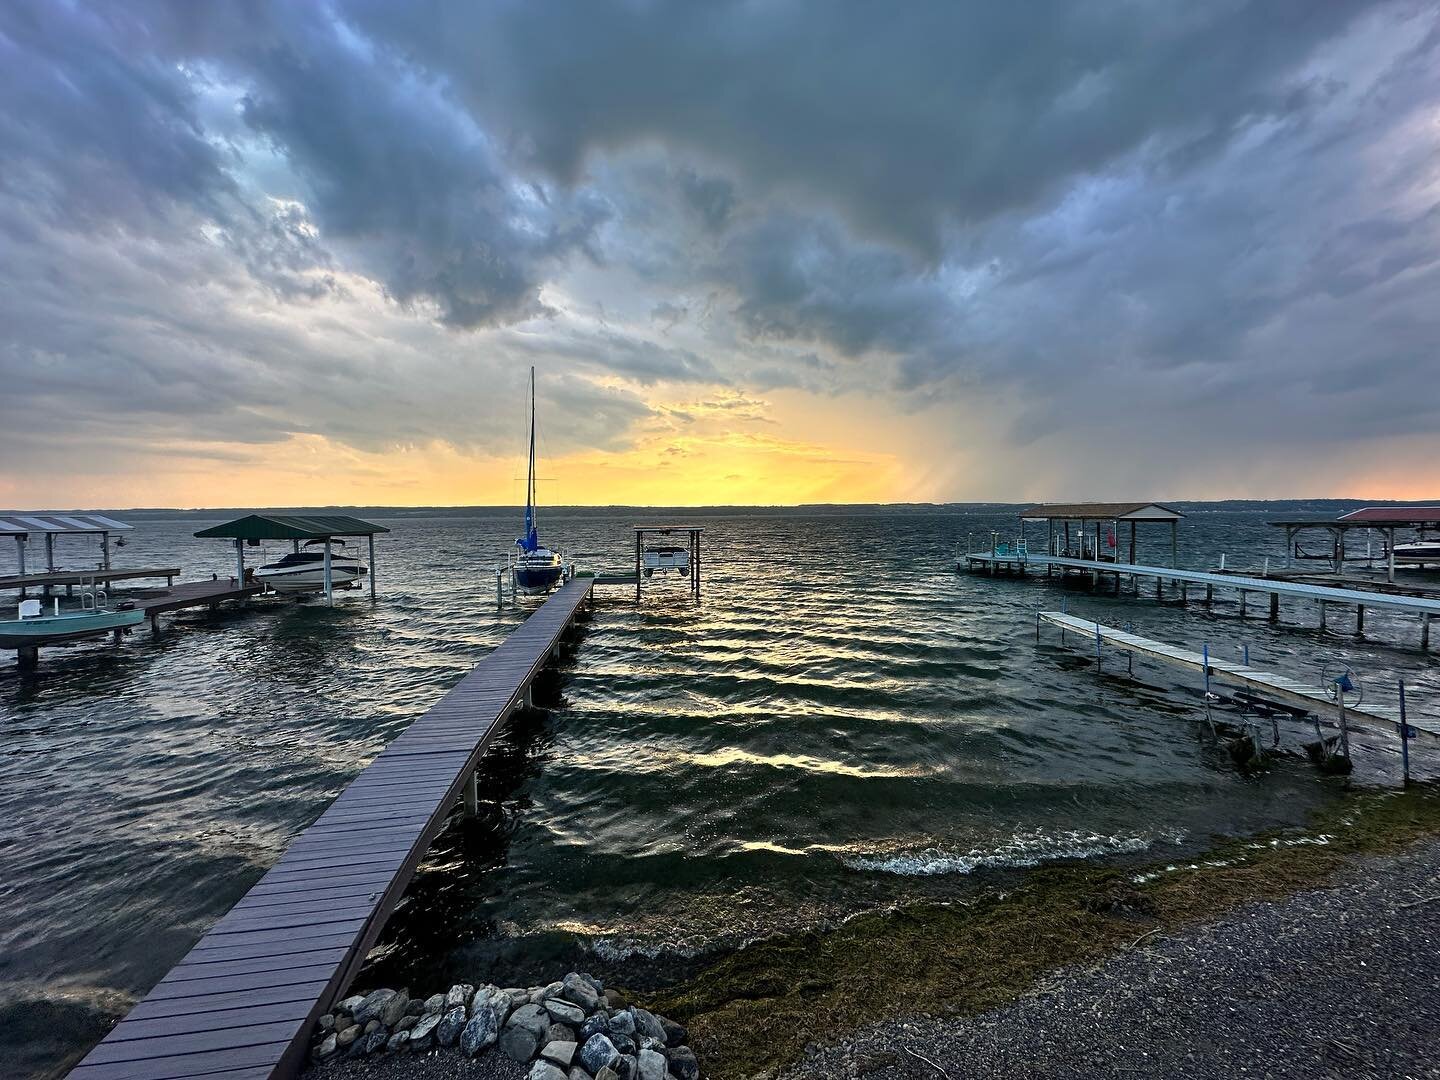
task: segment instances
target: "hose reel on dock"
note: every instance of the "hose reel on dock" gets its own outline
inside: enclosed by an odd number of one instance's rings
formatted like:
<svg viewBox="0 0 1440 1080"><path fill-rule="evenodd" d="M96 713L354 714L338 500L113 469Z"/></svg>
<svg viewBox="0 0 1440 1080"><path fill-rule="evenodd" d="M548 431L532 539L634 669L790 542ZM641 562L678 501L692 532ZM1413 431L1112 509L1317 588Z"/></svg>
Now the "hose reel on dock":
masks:
<svg viewBox="0 0 1440 1080"><path fill-rule="evenodd" d="M1330 700L1347 709L1355 708L1363 701L1364 695L1361 680L1349 664L1337 661L1326 664L1322 670L1322 684Z"/></svg>

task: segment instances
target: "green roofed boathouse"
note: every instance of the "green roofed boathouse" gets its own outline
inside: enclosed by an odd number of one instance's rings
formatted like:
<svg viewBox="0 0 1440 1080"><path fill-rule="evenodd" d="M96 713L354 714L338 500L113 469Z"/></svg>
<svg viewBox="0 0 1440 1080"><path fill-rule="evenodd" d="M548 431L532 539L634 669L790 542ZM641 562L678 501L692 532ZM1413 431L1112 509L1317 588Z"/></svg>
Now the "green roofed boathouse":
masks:
<svg viewBox="0 0 1440 1080"><path fill-rule="evenodd" d="M227 538L235 541L237 581L243 583L245 578L244 549L245 545L256 546L265 540L291 540L294 551L298 553L301 541L324 541L324 590L327 603L333 603L333 584L331 570L331 543L338 538L364 537L368 540L369 587L371 599L376 597L375 553L374 534L390 532L387 527L345 515L298 515L253 514L195 532L196 538Z"/></svg>

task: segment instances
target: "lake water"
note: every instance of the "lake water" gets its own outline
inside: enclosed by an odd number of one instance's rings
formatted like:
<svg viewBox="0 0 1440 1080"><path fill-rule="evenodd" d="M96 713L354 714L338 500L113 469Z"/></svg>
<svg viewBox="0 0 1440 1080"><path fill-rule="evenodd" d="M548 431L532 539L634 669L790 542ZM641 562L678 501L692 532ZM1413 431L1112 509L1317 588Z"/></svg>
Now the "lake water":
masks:
<svg viewBox="0 0 1440 1080"><path fill-rule="evenodd" d="M363 979L430 992L455 980L540 983L577 964L638 985L673 978L715 949L909 900L964 897L1051 859L1178 857L1212 838L1299 821L1337 788L1293 759L1250 779L1205 734L1200 688L1181 671L1137 664L1137 679L1097 678L1085 647L1048 629L1036 645L1035 611L1060 606L1224 657L1248 643L1253 659L1317 684L1325 661L1345 658L1377 695L1404 675L1417 702L1433 701L1440 684L1434 663L1418 652L1415 620L1370 611L1363 643L1340 612L1318 633L1313 610L1286 604L1281 626L1239 617L1233 597L1184 609L1045 583L956 575L955 544L1016 528L1013 510L683 513L705 527L704 600L695 605L678 582L655 584L638 609L625 589L607 589L564 684L561 707L517 724L486 759L486 820L449 829L436 844ZM379 602L352 592L335 604L259 601L242 610L181 615L164 636L44 651L38 676L22 676L7 652L0 673L0 1075L41 1076L63 1072L227 910L373 756L524 618L524 607L496 608L493 568L519 529L516 512L374 512L393 531L378 541ZM116 565L183 565L186 578L232 573L233 549L191 536L217 514L120 514L137 525ZM1181 562L1197 567L1283 557L1283 541L1261 513L1193 509L1180 534ZM591 569L626 569L637 512L558 511L542 518L542 535ZM1399 758L1359 747L1357 781L1393 782ZM1168 531L1141 531L1140 561L1168 558ZM91 541L62 540L62 563L93 566Z"/></svg>

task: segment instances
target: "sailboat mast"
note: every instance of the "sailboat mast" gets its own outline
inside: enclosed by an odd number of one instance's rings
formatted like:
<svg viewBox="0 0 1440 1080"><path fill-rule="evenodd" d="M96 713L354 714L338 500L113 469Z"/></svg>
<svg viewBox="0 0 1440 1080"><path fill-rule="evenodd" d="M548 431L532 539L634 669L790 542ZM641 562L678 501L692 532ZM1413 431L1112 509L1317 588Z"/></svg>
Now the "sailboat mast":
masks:
<svg viewBox="0 0 1440 1080"><path fill-rule="evenodd" d="M530 389L531 407L527 477L526 535L527 545L533 548L536 541L535 516L535 367L530 368Z"/></svg>

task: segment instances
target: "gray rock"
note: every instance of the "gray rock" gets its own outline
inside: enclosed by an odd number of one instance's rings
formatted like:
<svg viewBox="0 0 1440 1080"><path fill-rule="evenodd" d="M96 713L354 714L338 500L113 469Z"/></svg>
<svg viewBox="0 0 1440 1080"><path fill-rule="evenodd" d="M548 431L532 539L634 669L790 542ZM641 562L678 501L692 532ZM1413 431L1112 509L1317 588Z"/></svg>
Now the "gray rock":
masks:
<svg viewBox="0 0 1440 1080"><path fill-rule="evenodd" d="M408 1014L399 1020L395 1026L394 1030L399 1031L404 1030L408 1030L413 1027L419 1018L418 1016Z"/></svg>
<svg viewBox="0 0 1440 1080"><path fill-rule="evenodd" d="M465 1007L457 1006L448 1010L441 1019L436 1031L436 1038L439 1044L446 1047L454 1045L467 1021Z"/></svg>
<svg viewBox="0 0 1440 1080"><path fill-rule="evenodd" d="M590 1073L595 1074L605 1067L613 1067L620 1055L607 1035L597 1033L588 1038L579 1051L580 1064Z"/></svg>
<svg viewBox="0 0 1440 1080"><path fill-rule="evenodd" d="M555 1041L546 1044L540 1052L540 1056L564 1068L568 1068L574 1060L579 1045L572 1041Z"/></svg>
<svg viewBox="0 0 1440 1080"><path fill-rule="evenodd" d="M579 1042L575 1030L568 1024L552 1023L547 1030L542 1040L542 1044L550 1042Z"/></svg>
<svg viewBox="0 0 1440 1080"><path fill-rule="evenodd" d="M410 1034L408 1030L402 1030L391 1035L386 1045L386 1049L390 1052L395 1052L403 1050L407 1048L410 1038Z"/></svg>
<svg viewBox="0 0 1440 1080"><path fill-rule="evenodd" d="M544 989L547 997L555 997L559 996L560 992L563 988L563 982L557 980L546 985Z"/></svg>
<svg viewBox="0 0 1440 1080"><path fill-rule="evenodd" d="M685 1026L661 1016L656 1016L664 1030L666 1046L671 1047L680 1046L688 1041L688 1031Z"/></svg>
<svg viewBox="0 0 1440 1080"><path fill-rule="evenodd" d="M625 1007L625 1002L622 996L619 992L613 989L607 989L603 991L603 995L608 1005L612 1009L618 1009Z"/></svg>
<svg viewBox="0 0 1440 1080"><path fill-rule="evenodd" d="M460 1041L460 1047L465 1056L472 1057L496 1042L500 1026L496 1013L491 1008L483 1008L464 1025Z"/></svg>
<svg viewBox="0 0 1440 1080"><path fill-rule="evenodd" d="M544 1007L553 1022L577 1025L583 1023L586 1018L585 1011L570 1002L555 998L545 1000Z"/></svg>
<svg viewBox="0 0 1440 1080"><path fill-rule="evenodd" d="M339 1033L337 1039L337 1043L340 1048L346 1048L363 1034L363 1028L357 1024L352 1024Z"/></svg>
<svg viewBox="0 0 1440 1080"><path fill-rule="evenodd" d="M617 1034L612 1034L610 1037L616 1048L623 1055L632 1055L636 1053L638 1047L634 1039L630 1036Z"/></svg>
<svg viewBox="0 0 1440 1080"><path fill-rule="evenodd" d="M445 996L445 1010L448 1011L458 1006L468 1008L471 999L476 991L472 984L457 984L452 986Z"/></svg>
<svg viewBox="0 0 1440 1080"><path fill-rule="evenodd" d="M666 1038L664 1027L653 1013L638 1007L632 1007L630 1011L633 1018L637 1035L642 1038L649 1037L664 1042Z"/></svg>
<svg viewBox="0 0 1440 1080"><path fill-rule="evenodd" d="M387 989L379 989L366 996L352 1011L354 1022L364 1025L373 1019L378 1019L388 1004L395 995L395 991Z"/></svg>
<svg viewBox="0 0 1440 1080"><path fill-rule="evenodd" d="M334 1055L337 1051L338 1047L337 1036L333 1033L327 1035L315 1049L313 1056L318 1061L323 1061Z"/></svg>
<svg viewBox="0 0 1440 1080"><path fill-rule="evenodd" d="M670 1049L667 1053L669 1069L679 1080L699 1080L700 1073L697 1059L691 1049L687 1046L681 1046Z"/></svg>
<svg viewBox="0 0 1440 1080"><path fill-rule="evenodd" d="M582 973L580 977L584 980L594 989L597 994L603 994L604 988L604 984L589 973Z"/></svg>
<svg viewBox="0 0 1440 1080"><path fill-rule="evenodd" d="M426 1002L416 998L411 998L406 1013L412 1017L417 1017L424 1014L426 1010Z"/></svg>
<svg viewBox="0 0 1440 1080"><path fill-rule="evenodd" d="M567 1075L567 1080L593 1080L590 1074L582 1068L578 1066L572 1066Z"/></svg>
<svg viewBox="0 0 1440 1080"><path fill-rule="evenodd" d="M396 993L384 1006L378 1017L384 1027L393 1029L398 1022L406 1015L409 1003L408 991L403 990Z"/></svg>
<svg viewBox="0 0 1440 1080"><path fill-rule="evenodd" d="M596 1034L608 1034L609 1030L607 1018L598 1014L587 1019L579 1030L579 1042L583 1043Z"/></svg>
<svg viewBox="0 0 1440 1080"><path fill-rule="evenodd" d="M336 1024L336 1018L334 1014L327 1014L321 1016L317 1022L317 1026L320 1032L327 1033L335 1030Z"/></svg>
<svg viewBox="0 0 1440 1080"><path fill-rule="evenodd" d="M364 1023L363 1032L366 1035L371 1034L382 1026L381 1021L377 1018L368 1020Z"/></svg>
<svg viewBox="0 0 1440 1080"><path fill-rule="evenodd" d="M528 1029L520 1026L512 1026L504 1029L498 1040L499 1049L513 1060L522 1063L529 1061L536 1053L537 1040Z"/></svg>
<svg viewBox="0 0 1440 1080"><path fill-rule="evenodd" d="M382 1027L373 1031L366 1036L362 1043L355 1044L361 1047L360 1053L369 1054L385 1046L389 1038L389 1031Z"/></svg>
<svg viewBox="0 0 1440 1080"><path fill-rule="evenodd" d="M638 1056L638 1080L666 1080L669 1066L666 1056L651 1049L643 1049Z"/></svg>
<svg viewBox="0 0 1440 1080"><path fill-rule="evenodd" d="M427 1047L442 1018L440 1014L427 1013L416 1021L410 1030L412 1048L421 1048L422 1040Z"/></svg>
<svg viewBox="0 0 1440 1080"><path fill-rule="evenodd" d="M662 1056L665 1048L665 1043L661 1040L646 1036L642 1036L640 1040L640 1048L643 1050L652 1050L662 1052Z"/></svg>
<svg viewBox="0 0 1440 1080"><path fill-rule="evenodd" d="M538 1005L542 1003L548 995L544 988L534 988L528 992L527 999L529 1003Z"/></svg>
<svg viewBox="0 0 1440 1080"><path fill-rule="evenodd" d="M613 1067L620 1080L637 1080L638 1074L638 1063L633 1055L621 1055L616 1061Z"/></svg>
<svg viewBox="0 0 1440 1080"><path fill-rule="evenodd" d="M353 1015L356 1009L362 1004L365 999L364 995L355 995L342 1000L336 1007L336 1012L344 1012Z"/></svg>
<svg viewBox="0 0 1440 1080"><path fill-rule="evenodd" d="M621 1035L630 1036L634 1034L636 1029L634 1017L629 1010L625 1010L612 1013L608 1022L609 1030L612 1035Z"/></svg>
<svg viewBox="0 0 1440 1080"><path fill-rule="evenodd" d="M562 981L563 986L559 996L583 1009L586 1013L593 1012L600 1002L600 995L585 977L575 973L569 973Z"/></svg>
<svg viewBox="0 0 1440 1080"><path fill-rule="evenodd" d="M442 994L435 994L426 999L424 1003L424 1014L441 1015L445 1010L446 995Z"/></svg>
<svg viewBox="0 0 1440 1080"><path fill-rule="evenodd" d="M527 1074L526 1080L566 1080L566 1073L549 1062L541 1061L536 1061Z"/></svg>
<svg viewBox="0 0 1440 1080"><path fill-rule="evenodd" d="M619 1080L618 1074L613 1069L607 1068L596 1074L595 1080Z"/></svg>
<svg viewBox="0 0 1440 1080"><path fill-rule="evenodd" d="M546 1032L552 1022L547 1011L536 1004L531 1003L521 1006L510 1016L507 1022L507 1027L518 1027L528 1031L537 1042Z"/></svg>

